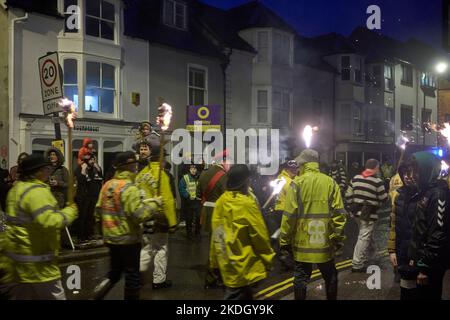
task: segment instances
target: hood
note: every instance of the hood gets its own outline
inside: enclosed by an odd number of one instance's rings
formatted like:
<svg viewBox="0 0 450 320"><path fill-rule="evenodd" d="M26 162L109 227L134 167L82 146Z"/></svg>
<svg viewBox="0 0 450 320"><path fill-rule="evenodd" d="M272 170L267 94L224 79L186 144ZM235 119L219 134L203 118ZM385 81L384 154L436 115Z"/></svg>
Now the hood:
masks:
<svg viewBox="0 0 450 320"><path fill-rule="evenodd" d="M438 157L431 153L421 151L423 152L418 152L413 154L413 159L415 162L417 172L418 170L419 177L418 186L421 191L425 189L432 184L436 183L440 174L441 170L441 161Z"/></svg>
<svg viewBox="0 0 450 320"><path fill-rule="evenodd" d="M309 172L320 172L319 169L319 163L315 162L308 162L303 165L303 171L304 173Z"/></svg>
<svg viewBox="0 0 450 320"><path fill-rule="evenodd" d="M44 155L45 159L48 159L51 152L55 152L57 154L58 160L56 168L57 167L62 166L65 160L64 156L58 148L57 148L52 147L45 151Z"/></svg>
<svg viewBox="0 0 450 320"><path fill-rule="evenodd" d="M83 147L87 148L90 143L93 143L92 139L88 138L84 138L83 141Z"/></svg>
<svg viewBox="0 0 450 320"><path fill-rule="evenodd" d="M375 176L377 174L376 170L370 169L366 169L362 172L362 176L365 178L372 176Z"/></svg>

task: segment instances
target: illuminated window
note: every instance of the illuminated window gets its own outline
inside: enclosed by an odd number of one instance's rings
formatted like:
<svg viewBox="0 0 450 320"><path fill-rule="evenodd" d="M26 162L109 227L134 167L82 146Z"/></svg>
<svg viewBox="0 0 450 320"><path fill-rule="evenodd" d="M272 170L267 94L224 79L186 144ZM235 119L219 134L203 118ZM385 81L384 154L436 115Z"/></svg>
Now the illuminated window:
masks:
<svg viewBox="0 0 450 320"><path fill-rule="evenodd" d="M77 59L64 59L63 67L64 69L63 80L63 84L64 96L70 100L73 101L77 112L78 108L78 87L77 64Z"/></svg>
<svg viewBox="0 0 450 320"><path fill-rule="evenodd" d="M88 112L105 113L110 114L114 113L115 99L115 70L114 66L108 64L95 62L86 62L86 81L85 104L84 110Z"/></svg>

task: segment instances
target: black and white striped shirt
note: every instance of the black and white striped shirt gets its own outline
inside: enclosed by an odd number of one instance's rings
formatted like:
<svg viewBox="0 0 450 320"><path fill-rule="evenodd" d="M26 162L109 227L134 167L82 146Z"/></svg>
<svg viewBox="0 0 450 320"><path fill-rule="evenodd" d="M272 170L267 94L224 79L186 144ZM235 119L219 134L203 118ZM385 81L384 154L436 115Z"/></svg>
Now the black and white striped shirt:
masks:
<svg viewBox="0 0 450 320"><path fill-rule="evenodd" d="M346 194L347 201L350 203L359 204L366 204L374 206L379 207L388 199L388 195L386 191L384 186L384 182L379 178L371 176L365 177L362 175L357 175L352 179Z"/></svg>

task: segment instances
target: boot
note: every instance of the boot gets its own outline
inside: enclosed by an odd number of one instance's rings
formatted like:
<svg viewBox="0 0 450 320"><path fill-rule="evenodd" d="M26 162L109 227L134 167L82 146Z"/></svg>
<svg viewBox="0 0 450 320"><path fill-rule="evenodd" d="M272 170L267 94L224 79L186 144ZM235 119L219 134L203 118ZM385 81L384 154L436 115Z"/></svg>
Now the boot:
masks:
<svg viewBox="0 0 450 320"><path fill-rule="evenodd" d="M307 288L305 287L294 287L294 299L297 300L306 300L306 294Z"/></svg>
<svg viewBox="0 0 450 320"><path fill-rule="evenodd" d="M124 296L124 300L139 300L140 298L140 288L125 288Z"/></svg>
<svg viewBox="0 0 450 320"><path fill-rule="evenodd" d="M94 300L103 300L104 298L114 286L113 282L111 282L111 280L107 278L108 279L103 279L101 283L96 286L94 290Z"/></svg>
<svg viewBox="0 0 450 320"><path fill-rule="evenodd" d="M338 288L337 281L333 281L329 284L327 284L325 285L326 289L326 292L327 300L337 300L337 290Z"/></svg>

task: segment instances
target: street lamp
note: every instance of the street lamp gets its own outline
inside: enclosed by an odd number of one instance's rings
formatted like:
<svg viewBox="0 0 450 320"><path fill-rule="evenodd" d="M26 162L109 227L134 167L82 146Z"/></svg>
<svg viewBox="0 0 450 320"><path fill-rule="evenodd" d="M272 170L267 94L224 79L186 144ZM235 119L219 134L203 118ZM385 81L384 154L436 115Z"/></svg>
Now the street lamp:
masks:
<svg viewBox="0 0 450 320"><path fill-rule="evenodd" d="M448 64L444 62L441 62L437 64L435 68L437 72L438 73L442 74L442 73L446 72L448 68Z"/></svg>

